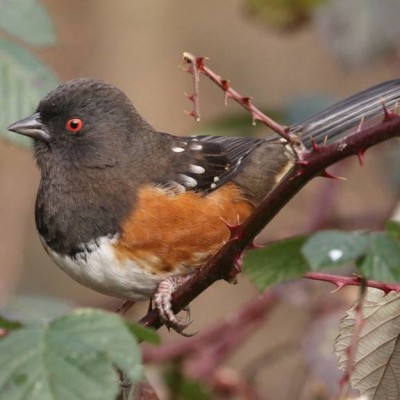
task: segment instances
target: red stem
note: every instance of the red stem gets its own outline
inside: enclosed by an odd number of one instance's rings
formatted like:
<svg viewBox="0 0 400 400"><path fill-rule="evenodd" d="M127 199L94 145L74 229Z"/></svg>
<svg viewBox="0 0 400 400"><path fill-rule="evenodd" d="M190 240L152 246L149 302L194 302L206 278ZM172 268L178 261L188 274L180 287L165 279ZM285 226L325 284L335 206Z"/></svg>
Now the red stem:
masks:
<svg viewBox="0 0 400 400"><path fill-rule="evenodd" d="M303 276L308 279L327 282L334 284L338 290L346 286L361 286L363 283L363 278L356 276L350 277L331 274L327 273L313 272L308 273ZM382 290L386 294L392 291L400 292L400 284L393 284L369 280L365 282L367 287L374 288Z"/></svg>
<svg viewBox="0 0 400 400"><path fill-rule="evenodd" d="M286 126L280 124L267 116L252 103L251 98L243 96L231 87L229 81L224 79L215 73L204 64L205 57L196 57L190 53L185 52L183 55L184 61L190 65L189 72L192 72L194 77L195 92L192 96L196 99L198 98L198 94L196 91L196 80L198 80L198 72L202 73L219 86L225 92L225 100L231 98L251 113L254 123L258 120L260 121L277 133L290 143L297 141L296 136L290 135ZM196 110L191 115L198 115L198 109ZM198 105L197 101L194 106Z"/></svg>

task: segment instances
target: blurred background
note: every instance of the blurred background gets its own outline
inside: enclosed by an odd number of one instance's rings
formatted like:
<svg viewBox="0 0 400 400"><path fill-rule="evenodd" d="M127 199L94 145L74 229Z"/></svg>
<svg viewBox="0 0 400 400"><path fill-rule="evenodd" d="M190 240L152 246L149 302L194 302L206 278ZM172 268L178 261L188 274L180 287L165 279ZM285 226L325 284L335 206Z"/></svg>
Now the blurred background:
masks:
<svg viewBox="0 0 400 400"><path fill-rule="evenodd" d="M16 2L0 3L0 101L0 132L5 133L8 124L34 110L36 101L59 81L80 77L97 77L115 84L131 98L140 112L159 130L180 135L196 134L267 135L267 130L260 126L253 127L249 116L232 102L225 106L222 92L204 77L200 83L201 122L197 123L183 112L192 106L183 94L192 90L191 77L179 68L183 51L209 57L208 65L225 78L243 95L253 97L256 104L283 123L297 122L334 101L386 80L397 78L399 70L400 5L397 1L383 0L379 3L372 0L302 1L232 0L228 1L160 0L141 1L73 0L66 1L44 0L40 2L30 0L25 3L35 7L43 6L37 26L33 14ZM313 398L325 399L336 386L339 376L331 356L332 343L337 333L337 322L354 294L350 289L331 296L329 285L304 282L298 285L290 284L282 287L291 295L269 316L266 322L227 363L245 376L249 370L261 393L275 399ZM34 203L40 177L29 146L4 138L0 144L0 306L13 302L16 307L30 314L37 298L46 313L55 304L78 306L97 306L115 310L120 301L98 294L75 283L53 264L41 247L34 226ZM355 157L334 167L332 172L347 177L346 181L315 180L283 210L259 240L263 242L323 228L378 229L393 212L397 201L396 154L391 141L367 152L365 166L361 169ZM243 276L235 287L224 282L217 283L192 304L193 331L208 326L256 295L255 287ZM9 43L41 60L50 70L39 71L34 61L22 58L17 62L10 56ZM147 305L138 304L129 314L134 320L144 315ZM35 34L50 21L48 36L35 42ZM19 92L14 109L10 110L10 95L17 85ZM176 334L161 330L166 340L182 340ZM31 81L26 81L22 64L30 64ZM12 13L13 20L1 9L3 5ZM280 348L278 356L267 353ZM32 85L32 92L27 91L27 85Z"/></svg>

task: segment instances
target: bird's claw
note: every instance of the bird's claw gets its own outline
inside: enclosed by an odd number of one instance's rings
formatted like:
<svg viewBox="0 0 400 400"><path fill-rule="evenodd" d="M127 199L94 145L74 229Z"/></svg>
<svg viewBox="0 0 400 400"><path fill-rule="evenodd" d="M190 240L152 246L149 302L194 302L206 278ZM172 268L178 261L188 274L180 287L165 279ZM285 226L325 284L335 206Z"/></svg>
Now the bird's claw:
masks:
<svg viewBox="0 0 400 400"><path fill-rule="evenodd" d="M193 321L190 314L190 310L189 306L186 306L182 309L187 312L184 322L173 312L171 304L172 294L178 287L189 279L191 275L185 276L171 277L164 280L160 283L154 296L154 304L158 311L161 318L165 323L168 329L172 329L181 335L187 337L193 336L198 332L192 333L185 333L184 331Z"/></svg>

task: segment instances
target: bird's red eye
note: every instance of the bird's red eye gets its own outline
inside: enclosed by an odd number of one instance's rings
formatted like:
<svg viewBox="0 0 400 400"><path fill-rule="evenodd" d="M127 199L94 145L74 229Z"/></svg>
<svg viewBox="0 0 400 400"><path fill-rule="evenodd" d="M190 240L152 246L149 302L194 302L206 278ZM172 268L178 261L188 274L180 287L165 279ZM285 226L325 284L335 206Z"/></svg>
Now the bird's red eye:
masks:
<svg viewBox="0 0 400 400"><path fill-rule="evenodd" d="M78 132L82 129L83 125L83 121L81 119L77 118L71 118L67 121L66 126L67 130L68 130L73 133L77 133Z"/></svg>

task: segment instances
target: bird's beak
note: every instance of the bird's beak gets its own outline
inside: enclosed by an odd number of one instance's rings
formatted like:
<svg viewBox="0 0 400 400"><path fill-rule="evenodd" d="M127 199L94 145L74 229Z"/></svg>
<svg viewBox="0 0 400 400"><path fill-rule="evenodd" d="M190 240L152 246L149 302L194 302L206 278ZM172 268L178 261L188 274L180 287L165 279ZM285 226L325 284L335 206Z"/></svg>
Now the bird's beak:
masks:
<svg viewBox="0 0 400 400"><path fill-rule="evenodd" d="M39 113L35 113L35 114L20 120L10 125L7 129L16 133L30 137L36 140L40 140L46 142L50 142L50 136L45 130L41 121Z"/></svg>

